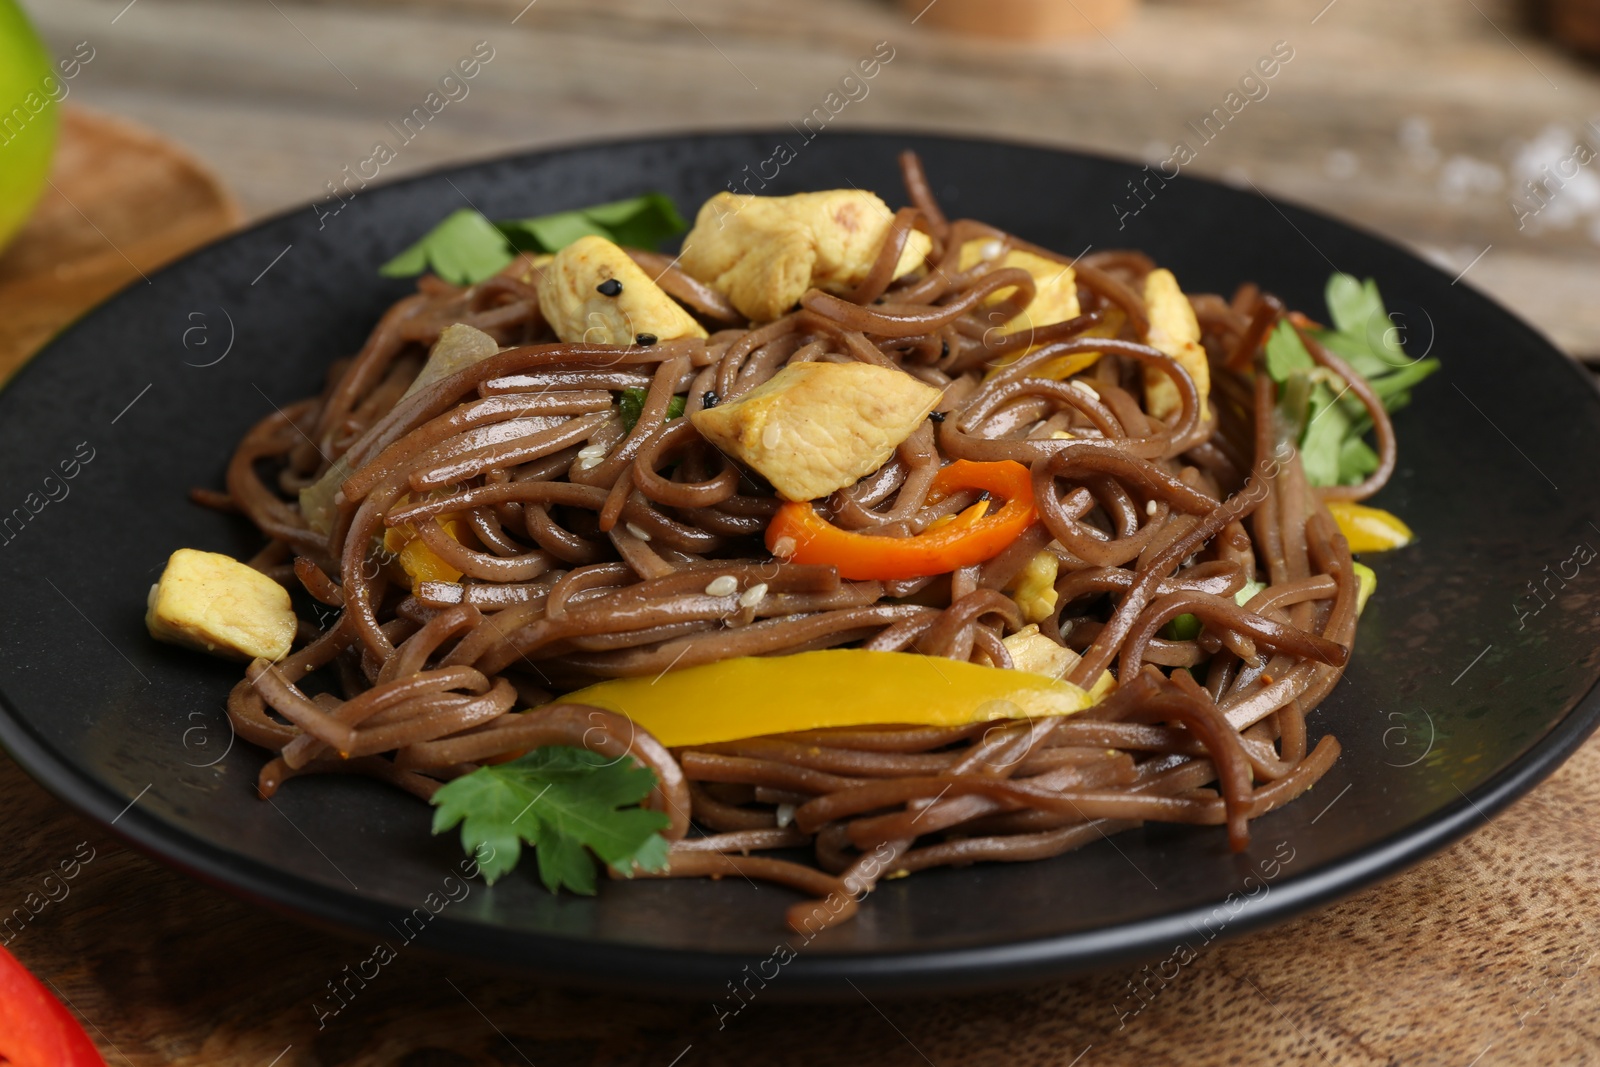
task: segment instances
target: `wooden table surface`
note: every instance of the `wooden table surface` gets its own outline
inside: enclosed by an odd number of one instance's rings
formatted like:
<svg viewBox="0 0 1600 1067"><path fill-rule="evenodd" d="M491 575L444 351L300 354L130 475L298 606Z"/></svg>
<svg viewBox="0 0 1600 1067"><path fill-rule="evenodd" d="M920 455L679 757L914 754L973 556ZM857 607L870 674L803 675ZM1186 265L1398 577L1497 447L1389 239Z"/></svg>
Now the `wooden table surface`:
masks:
<svg viewBox="0 0 1600 1067"><path fill-rule="evenodd" d="M89 39L96 54L74 85L75 99L134 116L201 151L254 215L307 201L476 41L493 39L497 55L467 101L409 147L395 174L519 146L661 128L770 123L803 115L859 53L892 39L897 58L845 123L991 131L1136 154L1221 98L1245 64L1283 38L1298 51L1271 91L1195 162L1196 172L1246 175L1265 191L1316 203L1467 268L1467 281L1500 294L1578 355L1600 355L1600 315L1587 194L1574 182L1572 228L1519 233L1502 190L1451 200L1443 174L1489 173L1457 158L1506 168L1516 140L1600 113L1596 76L1520 36L1508 11L1485 0L1384 4L1339 0L1311 25L1326 0L1154 4L1103 39L1032 48L950 42L912 27L894 7L851 0L818 0L796 16L775 2L621 0L601 15L572 0L538 0L511 26L524 1L395 5L56 0L31 7L58 49ZM1272 931L1215 945L1166 983L1134 969L979 998L794 1007L758 1001L722 1028L710 1004L623 998L540 987L469 967L402 957L334 1022L319 1031L312 1005L328 980L369 948L277 918L168 871L63 808L0 756L0 915L26 909L0 940L71 1002L112 1065L236 1065L240 1067L807 1064L1055 1065L1285 1063L1492 1065L1600 1062L1600 824L1600 740L1493 824L1394 880ZM0 308L33 309L26 329L0 330L0 376L48 330L116 281L112 250L130 278L233 222L234 206L204 172L131 129L79 118L67 124L76 176L56 174L72 210L48 200L26 237L0 261ZM128 208L118 195L161 173L189 198L188 222ZM44 876L77 859L67 897L47 902ZM81 137L102 133L100 165Z"/></svg>
<svg viewBox="0 0 1600 1067"><path fill-rule="evenodd" d="M879 40L895 57L829 127L896 127L1017 137L1160 161L1185 139L1199 151L1185 172L1226 178L1345 217L1407 244L1517 309L1571 353L1600 358L1600 167L1587 166L1521 227L1509 201L1527 178L1571 155L1578 136L1600 145L1600 73L1527 36L1520 13L1530 0L1148 0L1129 22L1077 41L1021 46L950 38L916 24L891 0L383 0L22 0L58 52L86 40L96 55L71 86L76 99L135 118L180 140L215 166L254 216L318 199L417 105L445 71L481 40L495 50L485 71L383 170L383 178L532 146L682 129L777 127L800 123ZM1191 131L1280 40L1294 56L1208 144Z"/></svg>
<svg viewBox="0 0 1600 1067"><path fill-rule="evenodd" d="M1205 1067L1228 1064L1440 1065L1579 1064L1600 1059L1600 830L1592 815L1600 801L1600 743L1591 742L1553 777L1488 827L1394 880L1266 933L1214 944L1167 983L1131 967L1078 981L960 999L795 1006L754 1001L722 1028L710 1002L660 1001L538 987L500 974L402 955L320 1032L312 1005L344 968L369 956L372 947L313 931L229 898L153 863L63 808L0 755L0 880L7 910L19 906L62 861L80 860L67 897L45 905L7 947L73 1005L112 1067L521 1067L694 1067L871 1064L877 1067Z"/></svg>

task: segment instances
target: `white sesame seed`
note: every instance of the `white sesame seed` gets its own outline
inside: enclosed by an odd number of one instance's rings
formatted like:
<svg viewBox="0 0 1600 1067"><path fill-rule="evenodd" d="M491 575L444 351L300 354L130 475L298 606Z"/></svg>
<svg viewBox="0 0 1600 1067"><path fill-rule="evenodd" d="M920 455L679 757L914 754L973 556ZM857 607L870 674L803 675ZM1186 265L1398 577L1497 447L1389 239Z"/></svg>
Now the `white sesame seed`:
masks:
<svg viewBox="0 0 1600 1067"><path fill-rule="evenodd" d="M777 423L768 423L763 430L761 440L762 445L768 449L776 448L781 441L783 433L781 425Z"/></svg>
<svg viewBox="0 0 1600 1067"><path fill-rule="evenodd" d="M760 604L766 597L768 590L768 583L757 583L746 590L740 597L738 603L742 608L752 608Z"/></svg>
<svg viewBox="0 0 1600 1067"><path fill-rule="evenodd" d="M586 470L600 465L605 461L607 450L606 446L599 444L590 444L577 452L577 465L580 470Z"/></svg>
<svg viewBox="0 0 1600 1067"><path fill-rule="evenodd" d="M1152 516L1156 515L1159 506L1157 501L1154 498L1147 502L1146 513L1148 516Z"/></svg>
<svg viewBox="0 0 1600 1067"><path fill-rule="evenodd" d="M629 522L624 524L626 531L630 534L642 541L651 541L650 533L633 523Z"/></svg>
<svg viewBox="0 0 1600 1067"><path fill-rule="evenodd" d="M794 804L784 803L777 806L775 815L778 828L784 828L790 825L793 821L797 809Z"/></svg>
<svg viewBox="0 0 1600 1067"><path fill-rule="evenodd" d="M1094 388L1084 381L1077 379L1073 379L1068 383L1071 387L1088 396L1098 398L1098 394Z"/></svg>
<svg viewBox="0 0 1600 1067"><path fill-rule="evenodd" d="M798 546L795 540L788 536L781 536L774 544L772 548L773 553L776 557L786 559L793 556Z"/></svg>
<svg viewBox="0 0 1600 1067"><path fill-rule="evenodd" d="M732 575L721 575L714 579L705 587L706 595L718 597L731 595L738 590L738 580Z"/></svg>
<svg viewBox="0 0 1600 1067"><path fill-rule="evenodd" d="M1001 255L1004 247L1002 242L998 240L992 239L983 244L980 248L980 255L982 259L989 260L994 259Z"/></svg>
<svg viewBox="0 0 1600 1067"><path fill-rule="evenodd" d="M607 450L604 444L594 443L586 446L579 451L578 456L586 458L605 455Z"/></svg>

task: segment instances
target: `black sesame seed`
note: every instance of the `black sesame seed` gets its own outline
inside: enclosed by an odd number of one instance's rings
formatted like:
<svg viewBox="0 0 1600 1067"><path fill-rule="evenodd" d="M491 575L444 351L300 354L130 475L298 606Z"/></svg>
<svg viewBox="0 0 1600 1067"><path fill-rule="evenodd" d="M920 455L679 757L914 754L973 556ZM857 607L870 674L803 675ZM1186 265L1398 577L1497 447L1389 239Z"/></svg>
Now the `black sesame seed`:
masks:
<svg viewBox="0 0 1600 1067"><path fill-rule="evenodd" d="M657 335L650 333L639 333L635 339L636 343L640 346L650 346L656 344L658 340Z"/></svg>
<svg viewBox="0 0 1600 1067"><path fill-rule="evenodd" d="M929 414L929 419L936 424L941 424L946 420L947 413L943 411L934 411Z"/></svg>
<svg viewBox="0 0 1600 1067"><path fill-rule="evenodd" d="M598 292L609 297L614 297L620 295L623 290L622 284L619 280L612 278L601 282L597 287Z"/></svg>
<svg viewBox="0 0 1600 1067"><path fill-rule="evenodd" d="M714 391L709 390L704 392L701 399L702 407L705 409L715 408L720 402L720 396Z"/></svg>
<svg viewBox="0 0 1600 1067"><path fill-rule="evenodd" d="M950 348L948 338L942 341L941 355L941 359L948 357L950 353Z"/></svg>

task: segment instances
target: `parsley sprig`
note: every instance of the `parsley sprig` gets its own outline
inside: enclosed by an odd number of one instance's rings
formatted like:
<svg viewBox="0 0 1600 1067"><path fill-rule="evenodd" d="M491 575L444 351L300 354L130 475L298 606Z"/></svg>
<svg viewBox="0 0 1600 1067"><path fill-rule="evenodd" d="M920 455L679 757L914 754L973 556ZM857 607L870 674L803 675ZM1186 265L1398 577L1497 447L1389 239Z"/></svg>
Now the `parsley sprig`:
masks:
<svg viewBox="0 0 1600 1067"><path fill-rule="evenodd" d="M444 279L456 285L472 284L497 274L521 252L553 253L587 235L601 236L621 246L651 249L688 228L670 197L656 192L633 198L537 217L493 222L471 207L454 211L411 246L380 267L380 274L390 277L412 276L430 269Z"/></svg>
<svg viewBox="0 0 1600 1067"><path fill-rule="evenodd" d="M504 764L486 766L444 785L433 795L435 835L461 824L461 841L467 853L481 856L487 850L491 858L478 861L487 882L492 883L517 866L523 842L533 846L541 881L553 894L563 888L588 896L596 892L596 858L628 877L636 867L653 872L666 869L669 845L660 832L671 821L662 813L638 806L656 785L655 773L628 760L611 760L585 749L567 746L545 746Z"/></svg>
<svg viewBox="0 0 1600 1067"><path fill-rule="evenodd" d="M1373 424L1365 408L1337 375L1316 365L1290 322L1280 322L1266 343L1266 365L1269 375L1280 385L1279 411L1298 445L1307 479L1314 486L1356 484L1377 468L1380 458L1364 439ZM1410 389L1440 368L1437 358L1409 358L1399 340L1400 331L1389 314L1372 279L1362 280L1337 272L1328 281L1325 297L1334 326L1310 331L1317 341L1345 359L1368 383L1391 413L1410 401Z"/></svg>

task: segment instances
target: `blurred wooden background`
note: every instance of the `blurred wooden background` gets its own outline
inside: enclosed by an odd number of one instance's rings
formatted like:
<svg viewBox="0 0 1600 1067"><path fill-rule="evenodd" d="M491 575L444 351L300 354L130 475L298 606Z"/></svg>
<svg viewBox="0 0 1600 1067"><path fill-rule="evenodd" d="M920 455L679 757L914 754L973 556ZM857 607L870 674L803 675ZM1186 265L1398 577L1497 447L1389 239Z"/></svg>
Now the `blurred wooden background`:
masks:
<svg viewBox="0 0 1600 1067"><path fill-rule="evenodd" d="M253 217L326 196L324 183L358 159L477 41L490 41L496 56L462 102L451 105L384 170L384 178L520 148L662 130L780 125L801 120L876 41L890 41L896 58L836 120L839 126L904 127L1009 136L1158 160L1280 39L1294 49L1294 58L1202 153L1188 172L1256 183L1264 192L1314 206L1400 240L1515 308L1575 356L1600 359L1600 164L1582 168L1523 229L1509 203L1523 182L1570 155L1578 137L1600 142L1600 72L1529 35L1522 3L1491 0L1146 0L1130 21L1079 40L1023 46L952 38L918 25L892 0L611 0L49 0L23 0L57 52L87 39L97 52L73 86L74 99L142 121L182 142L217 169Z"/></svg>

